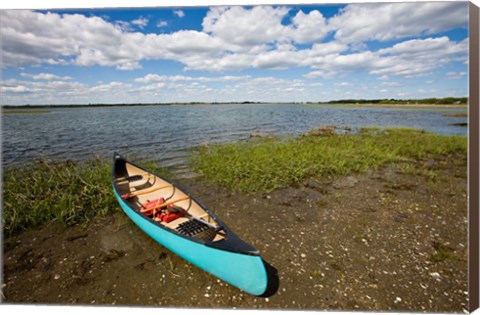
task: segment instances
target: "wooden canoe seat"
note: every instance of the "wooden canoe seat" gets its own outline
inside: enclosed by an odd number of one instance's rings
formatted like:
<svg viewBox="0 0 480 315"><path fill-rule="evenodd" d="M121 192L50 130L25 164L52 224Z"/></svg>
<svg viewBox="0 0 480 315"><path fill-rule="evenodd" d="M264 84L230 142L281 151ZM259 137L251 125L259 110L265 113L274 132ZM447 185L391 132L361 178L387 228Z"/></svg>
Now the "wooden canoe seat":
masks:
<svg viewBox="0 0 480 315"><path fill-rule="evenodd" d="M140 180L142 180L144 175L147 175L147 178L150 178L151 174L147 173L144 173L140 174L136 174L134 175L117 178L116 181L117 184L124 183L128 183Z"/></svg>

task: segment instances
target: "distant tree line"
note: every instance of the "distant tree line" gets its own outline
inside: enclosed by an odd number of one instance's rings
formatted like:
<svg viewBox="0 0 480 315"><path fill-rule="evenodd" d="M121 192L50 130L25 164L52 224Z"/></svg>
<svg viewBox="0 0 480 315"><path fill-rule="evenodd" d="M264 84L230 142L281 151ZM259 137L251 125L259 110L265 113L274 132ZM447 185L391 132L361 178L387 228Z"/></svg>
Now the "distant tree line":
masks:
<svg viewBox="0 0 480 315"><path fill-rule="evenodd" d="M259 102L245 101L243 102L186 102L164 103L124 103L102 104L101 103L95 104L90 103L88 104L56 104L54 105L50 104L30 105L32 104L18 105L0 105L4 109L33 108L67 108L90 107L105 107L140 106L159 106L182 105L195 105L210 104L214 105L233 104L259 104L265 102Z"/></svg>
<svg viewBox="0 0 480 315"><path fill-rule="evenodd" d="M454 97L448 97L444 98L437 98L415 99L373 99L369 100L361 99L354 99L332 100L325 103L332 104L347 104L345 103L352 104L350 103L357 104L467 104L468 98L466 97L462 97L458 98Z"/></svg>

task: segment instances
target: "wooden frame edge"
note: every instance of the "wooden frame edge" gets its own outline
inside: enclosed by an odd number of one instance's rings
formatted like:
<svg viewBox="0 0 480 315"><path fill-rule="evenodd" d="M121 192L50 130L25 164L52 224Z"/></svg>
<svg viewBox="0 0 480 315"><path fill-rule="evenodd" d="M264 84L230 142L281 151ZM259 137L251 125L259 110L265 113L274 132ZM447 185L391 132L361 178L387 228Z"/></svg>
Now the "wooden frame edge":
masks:
<svg viewBox="0 0 480 315"><path fill-rule="evenodd" d="M479 141L479 59L480 55L479 50L479 8L474 3L470 2L469 7L469 106L469 132L468 139L469 143L468 158L469 198L468 202L469 214L469 267L469 311L472 312L479 308L479 249L480 245L479 240Z"/></svg>

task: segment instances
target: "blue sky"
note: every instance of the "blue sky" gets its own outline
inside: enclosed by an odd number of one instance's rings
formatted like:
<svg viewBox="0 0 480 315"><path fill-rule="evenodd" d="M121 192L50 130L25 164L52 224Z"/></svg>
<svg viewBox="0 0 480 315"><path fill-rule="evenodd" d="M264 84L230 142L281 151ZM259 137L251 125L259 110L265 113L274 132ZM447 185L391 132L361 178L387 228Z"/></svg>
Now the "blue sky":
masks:
<svg viewBox="0 0 480 315"><path fill-rule="evenodd" d="M327 5L229 6L116 9L48 10L3 10L1 32L2 67L1 104L74 104L107 103L221 102L240 101L293 102L326 101L336 99L412 98L468 96L468 2L417 2L413 3L387 3Z"/></svg>

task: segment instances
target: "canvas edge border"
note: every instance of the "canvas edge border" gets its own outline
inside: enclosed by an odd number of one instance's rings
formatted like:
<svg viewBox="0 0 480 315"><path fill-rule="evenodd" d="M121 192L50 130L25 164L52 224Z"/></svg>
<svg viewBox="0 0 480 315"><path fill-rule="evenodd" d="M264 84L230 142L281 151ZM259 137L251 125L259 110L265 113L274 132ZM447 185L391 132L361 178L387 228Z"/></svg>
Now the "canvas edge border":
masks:
<svg viewBox="0 0 480 315"><path fill-rule="evenodd" d="M479 249L480 245L479 238L479 144L479 62L480 55L479 48L479 8L474 3L470 2L469 7L469 115L469 134L468 138L469 144L469 154L468 158L469 172L469 221L469 311L472 312L479 308L479 281L480 277L479 270Z"/></svg>

